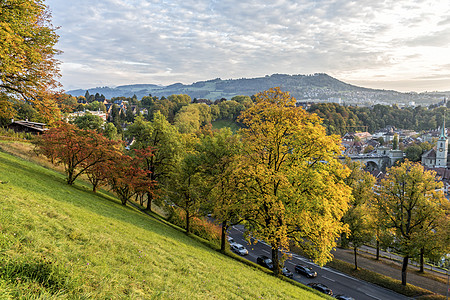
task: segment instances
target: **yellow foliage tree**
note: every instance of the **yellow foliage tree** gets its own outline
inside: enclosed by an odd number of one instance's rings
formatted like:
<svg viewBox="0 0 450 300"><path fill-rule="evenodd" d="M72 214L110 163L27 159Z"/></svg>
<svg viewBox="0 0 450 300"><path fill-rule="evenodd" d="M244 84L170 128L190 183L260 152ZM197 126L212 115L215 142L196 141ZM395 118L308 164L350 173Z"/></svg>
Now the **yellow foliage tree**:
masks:
<svg viewBox="0 0 450 300"><path fill-rule="evenodd" d="M433 237L441 232L448 232L450 209L449 201L444 196L442 188L442 182L436 181L436 173L433 171L425 171L422 165L406 160L403 164L388 169L386 177L381 182L377 189L376 204L379 213L383 218L385 227L393 232L395 239L395 243L391 246L403 255L402 274L402 285L406 285L407 279L407 268L409 259L414 256L418 255L423 248L432 243ZM448 238L441 240L441 246L448 250L449 242Z"/></svg>
<svg viewBox="0 0 450 300"><path fill-rule="evenodd" d="M55 29L51 24L49 14L43 0L11 0L0 2L0 98L2 102L6 99L11 102L21 99L32 105L43 114L43 118L47 120L54 119L59 112L51 95L52 90L59 85L55 79L59 74L58 61L53 57L59 52L54 47L58 39ZM11 111L7 113L0 111L3 118L10 117Z"/></svg>
<svg viewBox="0 0 450 300"><path fill-rule="evenodd" d="M278 88L274 88L256 95L256 104L242 113L239 119L246 126L239 131L242 136L243 150L236 162L235 171L241 179L241 196L245 204L246 226L254 237L264 240L271 245L275 274L279 274L280 263L279 250L284 253L289 250L291 241L304 249L318 264L323 265L332 258L330 251L336 244L336 240L346 228L340 221L347 209L351 190L344 182L350 171L337 158L341 152L339 136L327 136L318 116L307 112L296 105L296 100L287 93Z"/></svg>

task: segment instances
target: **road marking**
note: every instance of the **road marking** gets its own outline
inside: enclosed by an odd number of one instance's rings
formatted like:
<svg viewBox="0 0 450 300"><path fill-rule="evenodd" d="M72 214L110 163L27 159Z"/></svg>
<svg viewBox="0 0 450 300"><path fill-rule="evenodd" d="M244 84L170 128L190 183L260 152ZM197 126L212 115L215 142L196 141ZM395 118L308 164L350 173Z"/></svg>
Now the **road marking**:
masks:
<svg viewBox="0 0 450 300"><path fill-rule="evenodd" d="M332 269L330 269L326 267L322 267L322 269L326 270L333 273L344 277L350 279L354 280L358 282L363 282L355 278L342 273L336 271Z"/></svg>
<svg viewBox="0 0 450 300"><path fill-rule="evenodd" d="M363 293L366 295L372 298L379 300L384 300L382 299L377 297L369 294L367 293Z"/></svg>
<svg viewBox="0 0 450 300"><path fill-rule="evenodd" d="M330 281L335 282L337 281L335 280L334 280L323 275L322 274L322 278L324 278Z"/></svg>

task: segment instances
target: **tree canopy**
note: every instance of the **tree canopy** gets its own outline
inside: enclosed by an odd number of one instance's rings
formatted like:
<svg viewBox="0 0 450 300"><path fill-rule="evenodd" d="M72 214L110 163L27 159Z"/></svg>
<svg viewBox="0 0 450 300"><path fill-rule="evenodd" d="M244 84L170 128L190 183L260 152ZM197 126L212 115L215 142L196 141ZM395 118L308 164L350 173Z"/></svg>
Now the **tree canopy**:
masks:
<svg viewBox="0 0 450 300"><path fill-rule="evenodd" d="M31 104L41 113L41 117L48 119L54 118L58 110L54 100L50 95L52 89L58 86L56 79L59 71L58 62L54 56L59 52L54 47L58 40L58 36L50 21L50 15L43 0L10 0L0 2L0 39L1 43L0 52L0 118L10 118L15 114L12 105L15 101L21 100Z"/></svg>
<svg viewBox="0 0 450 300"><path fill-rule="evenodd" d="M318 263L322 265L331 258L330 251L335 245L336 238L346 229L340 221L348 206L350 189L342 180L349 175L349 169L336 159L340 153L340 140L338 136L327 136L316 114L310 114L295 105L296 101L287 93L275 88L256 95L256 104L241 114L240 119L246 128L241 129L243 147L242 153L236 160L236 171L243 187L240 196L245 203L246 215L251 217L247 219L247 227L253 236L264 240L272 246L272 259L274 263L274 271L277 275L279 271L278 249L286 251L290 248L289 239L301 247Z"/></svg>
<svg viewBox="0 0 450 300"><path fill-rule="evenodd" d="M435 171L426 171L420 164L411 162L407 160L402 164L388 169L386 177L381 182L377 189L376 205L378 210L384 221L384 227L390 229L395 238L395 243L393 246L397 252L403 254L402 277L402 284L406 286L406 278L408 262L409 258L417 255L424 246L424 241L429 240L436 232L440 232L439 228L442 226L448 226L448 216L450 211L449 202L444 196L442 188L442 182L437 181L435 175Z"/></svg>

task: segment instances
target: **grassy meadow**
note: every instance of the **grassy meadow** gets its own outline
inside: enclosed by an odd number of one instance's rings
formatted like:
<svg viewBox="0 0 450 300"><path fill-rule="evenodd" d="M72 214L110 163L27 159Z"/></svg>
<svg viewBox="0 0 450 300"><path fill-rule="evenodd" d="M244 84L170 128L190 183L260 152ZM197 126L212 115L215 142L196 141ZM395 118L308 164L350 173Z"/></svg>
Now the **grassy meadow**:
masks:
<svg viewBox="0 0 450 300"><path fill-rule="evenodd" d="M248 266L222 254L175 229L128 206L122 206L118 200L107 193L92 194L89 186L80 183L70 186L66 184L64 175L26 160L0 151L0 299L321 299L322 296L271 276L254 267Z"/></svg>

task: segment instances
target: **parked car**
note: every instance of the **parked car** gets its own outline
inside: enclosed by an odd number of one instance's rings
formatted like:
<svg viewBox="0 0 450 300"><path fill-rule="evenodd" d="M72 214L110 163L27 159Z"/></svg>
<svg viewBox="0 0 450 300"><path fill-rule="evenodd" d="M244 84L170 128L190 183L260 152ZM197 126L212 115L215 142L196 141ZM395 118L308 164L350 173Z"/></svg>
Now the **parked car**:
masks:
<svg viewBox="0 0 450 300"><path fill-rule="evenodd" d="M234 239L232 237L228 236L227 235L227 239L229 243L230 244L234 243Z"/></svg>
<svg viewBox="0 0 450 300"><path fill-rule="evenodd" d="M242 256L247 255L248 255L248 250L242 245L237 243L233 243L229 245L232 251Z"/></svg>
<svg viewBox="0 0 450 300"><path fill-rule="evenodd" d="M269 257L262 255L264 256L261 256L257 257L257 263L262 266L271 270L273 269L273 265L272 261Z"/></svg>
<svg viewBox="0 0 450 300"><path fill-rule="evenodd" d="M295 268L295 272L303 275L309 278L314 278L317 276L317 272L313 271L310 267L303 265L296 265Z"/></svg>
<svg viewBox="0 0 450 300"><path fill-rule="evenodd" d="M338 295L336 295L335 298L341 300L356 300L352 297L340 294Z"/></svg>
<svg viewBox="0 0 450 300"><path fill-rule="evenodd" d="M321 292L328 295L332 296L333 294L332 290L325 285L320 283L308 283L307 285L312 288Z"/></svg>
<svg viewBox="0 0 450 300"><path fill-rule="evenodd" d="M282 274L287 277L289 278L293 278L293 274L290 270L285 267L284 266L281 270Z"/></svg>

